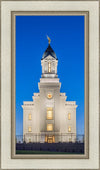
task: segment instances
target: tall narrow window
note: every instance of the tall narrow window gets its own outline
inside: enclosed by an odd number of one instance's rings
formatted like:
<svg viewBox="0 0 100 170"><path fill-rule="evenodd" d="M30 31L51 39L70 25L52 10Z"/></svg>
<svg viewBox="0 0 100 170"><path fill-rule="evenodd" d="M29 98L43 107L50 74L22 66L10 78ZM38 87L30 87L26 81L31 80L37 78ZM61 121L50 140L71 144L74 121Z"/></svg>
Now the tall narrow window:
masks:
<svg viewBox="0 0 100 170"><path fill-rule="evenodd" d="M68 120L72 119L71 118L71 114L69 112L68 114Z"/></svg>
<svg viewBox="0 0 100 170"><path fill-rule="evenodd" d="M53 129L53 125L51 124L47 124L47 131L52 131Z"/></svg>
<svg viewBox="0 0 100 170"><path fill-rule="evenodd" d="M71 126L68 127L68 132L71 132Z"/></svg>
<svg viewBox="0 0 100 170"><path fill-rule="evenodd" d="M48 71L50 74L51 70L51 62L49 62L48 65Z"/></svg>
<svg viewBox="0 0 100 170"><path fill-rule="evenodd" d="M31 142L31 138L29 138L29 144Z"/></svg>
<svg viewBox="0 0 100 170"><path fill-rule="evenodd" d="M72 140L73 139L69 138L69 142L72 142Z"/></svg>
<svg viewBox="0 0 100 170"><path fill-rule="evenodd" d="M47 110L47 119L53 119L53 108L52 107L48 107Z"/></svg>
<svg viewBox="0 0 100 170"><path fill-rule="evenodd" d="M30 113L28 116L29 121L30 120L32 119L32 115Z"/></svg>
<svg viewBox="0 0 100 170"><path fill-rule="evenodd" d="M29 125L28 130L28 132L32 132L32 129Z"/></svg>

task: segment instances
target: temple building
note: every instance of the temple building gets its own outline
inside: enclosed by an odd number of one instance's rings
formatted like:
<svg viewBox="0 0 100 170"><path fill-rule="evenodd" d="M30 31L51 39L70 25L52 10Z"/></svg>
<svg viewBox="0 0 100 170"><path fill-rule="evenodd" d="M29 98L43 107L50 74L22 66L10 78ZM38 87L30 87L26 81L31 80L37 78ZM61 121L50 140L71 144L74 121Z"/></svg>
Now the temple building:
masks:
<svg viewBox="0 0 100 170"><path fill-rule="evenodd" d="M58 77L57 72L58 59L50 44L50 39L48 36L48 46L42 57L41 61L42 71L42 75L40 79L40 82L38 83L39 93L34 93L33 97L33 101L24 101L22 106L23 110L23 132L24 140L26 143L31 142L38 142L42 143L46 142L50 143L67 142L74 142L76 138L76 110L77 106L75 101L67 101L67 97L65 93L60 93L60 90L61 84Z"/></svg>

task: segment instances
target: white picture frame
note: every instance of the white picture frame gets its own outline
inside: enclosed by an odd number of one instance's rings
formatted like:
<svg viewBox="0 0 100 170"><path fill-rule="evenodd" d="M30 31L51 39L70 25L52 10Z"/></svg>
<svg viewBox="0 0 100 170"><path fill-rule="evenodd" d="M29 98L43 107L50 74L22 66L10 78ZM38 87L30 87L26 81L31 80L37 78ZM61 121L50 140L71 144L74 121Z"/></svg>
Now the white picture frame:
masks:
<svg viewBox="0 0 100 170"><path fill-rule="evenodd" d="M1 1L1 169L58 169L99 169L99 1L92 1ZM16 159L11 157L11 141L12 137L11 132L11 107L12 109L11 100L12 95L11 72L12 65L11 58L11 50L12 52L11 45L11 12L24 11L24 12L29 11L71 11L69 12L82 11L89 12L89 76L88 74L89 80L89 157L84 159L70 159L72 158L66 159L49 159L51 158L37 159L39 158L34 159L26 158L28 159L22 158Z"/></svg>

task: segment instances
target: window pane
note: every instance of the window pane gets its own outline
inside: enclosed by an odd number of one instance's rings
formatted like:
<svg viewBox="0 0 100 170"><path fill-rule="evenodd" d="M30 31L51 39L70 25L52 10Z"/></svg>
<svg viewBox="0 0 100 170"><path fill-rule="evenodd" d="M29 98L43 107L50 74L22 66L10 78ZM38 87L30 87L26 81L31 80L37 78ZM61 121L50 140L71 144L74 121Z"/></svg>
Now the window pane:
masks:
<svg viewBox="0 0 100 170"><path fill-rule="evenodd" d="M32 131L31 127L29 127L28 130L30 133Z"/></svg>
<svg viewBox="0 0 100 170"><path fill-rule="evenodd" d="M52 131L53 129L53 125L51 124L47 124L47 131Z"/></svg>
<svg viewBox="0 0 100 170"><path fill-rule="evenodd" d="M32 115L30 113L28 117L29 119L30 121L32 119Z"/></svg>
<svg viewBox="0 0 100 170"><path fill-rule="evenodd" d="M71 126L68 127L68 132L71 132Z"/></svg>
<svg viewBox="0 0 100 170"><path fill-rule="evenodd" d="M47 110L48 111L53 111L53 108L52 107L48 107Z"/></svg>
<svg viewBox="0 0 100 170"><path fill-rule="evenodd" d="M29 137L29 142L30 144L31 140Z"/></svg>
<svg viewBox="0 0 100 170"><path fill-rule="evenodd" d="M69 142L72 142L71 138L69 138Z"/></svg>
<svg viewBox="0 0 100 170"><path fill-rule="evenodd" d="M69 112L68 114L68 120L72 119L71 118L71 114Z"/></svg>
<svg viewBox="0 0 100 170"><path fill-rule="evenodd" d="M47 119L53 119L53 109L51 108L47 108Z"/></svg>

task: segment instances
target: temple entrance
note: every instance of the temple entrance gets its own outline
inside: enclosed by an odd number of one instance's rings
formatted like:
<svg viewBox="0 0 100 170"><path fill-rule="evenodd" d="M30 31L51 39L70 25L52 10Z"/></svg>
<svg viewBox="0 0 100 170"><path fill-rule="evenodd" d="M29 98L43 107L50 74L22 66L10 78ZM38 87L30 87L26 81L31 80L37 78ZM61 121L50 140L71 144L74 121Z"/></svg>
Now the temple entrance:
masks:
<svg viewBox="0 0 100 170"><path fill-rule="evenodd" d="M53 137L48 137L47 140L48 143L53 143Z"/></svg>
<svg viewBox="0 0 100 170"><path fill-rule="evenodd" d="M45 138L45 142L50 143L55 143L55 136L47 136L46 134Z"/></svg>

